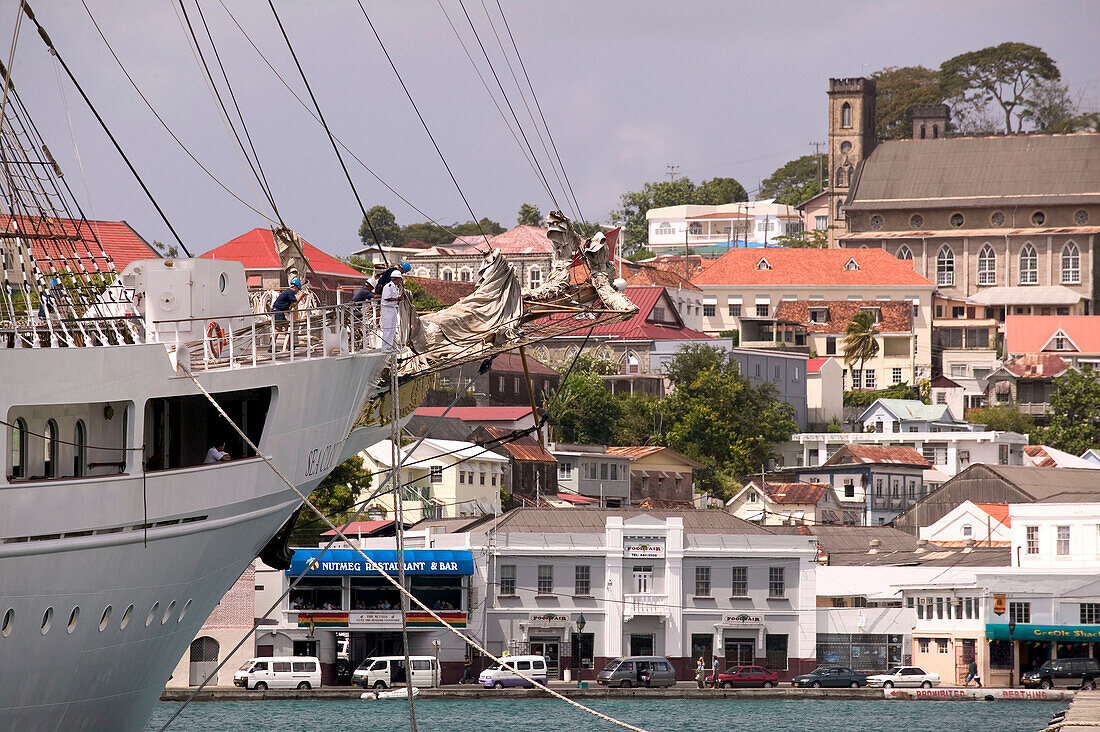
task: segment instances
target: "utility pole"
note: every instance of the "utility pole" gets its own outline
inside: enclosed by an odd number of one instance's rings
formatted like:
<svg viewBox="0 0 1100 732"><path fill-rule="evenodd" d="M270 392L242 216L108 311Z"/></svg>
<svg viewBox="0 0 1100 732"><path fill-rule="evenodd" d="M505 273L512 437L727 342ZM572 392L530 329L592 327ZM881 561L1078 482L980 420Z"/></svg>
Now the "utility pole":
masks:
<svg viewBox="0 0 1100 732"><path fill-rule="evenodd" d="M671 182L675 180L679 166L678 164L669 163L665 165L667 170L666 175L670 176L669 177Z"/></svg>
<svg viewBox="0 0 1100 732"><path fill-rule="evenodd" d="M818 176L817 180L824 190L823 177L823 158L820 152L820 147L824 144L819 142L812 142L808 144L814 149L814 154L818 162Z"/></svg>

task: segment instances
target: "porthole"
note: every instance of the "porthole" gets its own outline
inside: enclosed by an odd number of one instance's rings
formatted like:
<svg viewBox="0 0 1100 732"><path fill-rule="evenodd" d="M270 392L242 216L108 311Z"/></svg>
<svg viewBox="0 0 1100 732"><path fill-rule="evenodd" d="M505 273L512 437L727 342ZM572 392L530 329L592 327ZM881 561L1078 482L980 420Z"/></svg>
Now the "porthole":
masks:
<svg viewBox="0 0 1100 732"><path fill-rule="evenodd" d="M48 607L44 613L42 618L41 629L41 633L43 636L48 633L52 625L53 609L52 607Z"/></svg>
<svg viewBox="0 0 1100 732"><path fill-rule="evenodd" d="M120 630L125 629L130 621L134 607L132 604L128 605L120 622Z"/></svg>
<svg viewBox="0 0 1100 732"><path fill-rule="evenodd" d="M882 229L884 223L881 215L875 215L870 218L870 225L872 229Z"/></svg>
<svg viewBox="0 0 1100 732"><path fill-rule="evenodd" d="M918 214L913 214L910 218L909 222L911 227L919 229L924 225L924 220L922 215Z"/></svg>
<svg viewBox="0 0 1100 732"><path fill-rule="evenodd" d="M170 618L176 606L176 601L172 600L165 610L162 617L161 622L162 625L166 624Z"/></svg>
<svg viewBox="0 0 1100 732"><path fill-rule="evenodd" d="M111 605L107 605L104 610L99 624L99 630L102 632L107 628L113 609Z"/></svg>
<svg viewBox="0 0 1100 732"><path fill-rule="evenodd" d="M191 605L192 601L191 599L188 599L181 610L179 617L177 622L182 622L186 615Z"/></svg>
<svg viewBox="0 0 1100 732"><path fill-rule="evenodd" d="M992 225L997 226L1003 226L1005 222L1005 215L1002 211L997 211L992 214L990 220Z"/></svg>
<svg viewBox="0 0 1100 732"><path fill-rule="evenodd" d="M1075 212L1074 216L1074 220L1076 224L1080 225L1084 225L1088 223L1089 219L1089 215L1087 211L1082 209Z"/></svg>
<svg viewBox="0 0 1100 732"><path fill-rule="evenodd" d="M852 144L848 141L843 141L840 146L840 152L843 154L848 154L852 148Z"/></svg>
<svg viewBox="0 0 1100 732"><path fill-rule="evenodd" d="M964 222L964 217L962 213L958 212L951 214L949 222L952 227L958 228L963 226Z"/></svg>
<svg viewBox="0 0 1100 732"><path fill-rule="evenodd" d="M147 616L145 624L146 627L150 626L155 619L160 606L157 600L152 606Z"/></svg>
<svg viewBox="0 0 1100 732"><path fill-rule="evenodd" d="M225 293L227 286L227 275L224 273L222 273L219 278L219 288L220 292Z"/></svg>
<svg viewBox="0 0 1100 732"><path fill-rule="evenodd" d="M3 623L0 627L0 635L5 638L9 636L13 629L14 619L15 613L13 608L9 608L4 614Z"/></svg>
<svg viewBox="0 0 1100 732"><path fill-rule="evenodd" d="M78 606L73 608L70 614L67 626L67 633L71 634L75 631L78 618L80 614L80 610Z"/></svg>
<svg viewBox="0 0 1100 732"><path fill-rule="evenodd" d="M1031 221L1034 225L1039 226L1043 225L1045 222L1045 213L1041 211L1037 211L1032 214Z"/></svg>

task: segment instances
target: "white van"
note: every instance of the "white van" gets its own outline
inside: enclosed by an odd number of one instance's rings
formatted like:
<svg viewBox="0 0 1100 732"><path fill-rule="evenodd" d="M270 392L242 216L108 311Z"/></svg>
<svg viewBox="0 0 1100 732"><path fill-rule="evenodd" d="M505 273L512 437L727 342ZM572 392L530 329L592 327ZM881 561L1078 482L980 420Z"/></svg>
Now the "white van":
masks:
<svg viewBox="0 0 1100 732"><path fill-rule="evenodd" d="M315 657L294 656L290 657L267 657L250 659L234 674L234 685L248 689L264 690L270 688L287 688L308 689L321 687L321 670L319 659Z"/></svg>
<svg viewBox="0 0 1100 732"><path fill-rule="evenodd" d="M525 686L530 688L534 686L515 672L523 672L526 676L544 684L548 683L546 662L544 656L530 655L504 656L503 661L505 665L499 664L494 665L483 671L479 677L479 683L486 688L497 688Z"/></svg>
<svg viewBox="0 0 1100 732"><path fill-rule="evenodd" d="M405 662L404 656L369 657L352 673L352 684L364 688L382 689L406 685ZM440 671L438 660L432 656L409 656L412 669L412 681L414 687L436 687L440 685Z"/></svg>

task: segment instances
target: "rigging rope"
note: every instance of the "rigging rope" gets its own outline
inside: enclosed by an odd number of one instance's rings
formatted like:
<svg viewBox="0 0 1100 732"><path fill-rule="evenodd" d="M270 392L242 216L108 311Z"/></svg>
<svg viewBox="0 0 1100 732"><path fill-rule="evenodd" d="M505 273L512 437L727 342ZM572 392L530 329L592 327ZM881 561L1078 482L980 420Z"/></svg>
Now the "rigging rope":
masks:
<svg viewBox="0 0 1100 732"><path fill-rule="evenodd" d="M268 3L309 95L318 114L319 120L324 128L342 169L374 240L382 256L384 263L388 266L389 262L381 241L370 219L352 178L336 143L334 136L325 119L323 113L311 87L283 24L276 10L273 0L268 0Z"/></svg>
<svg viewBox="0 0 1100 732"><path fill-rule="evenodd" d="M107 136L125 163L184 252L190 257L191 254L152 193L145 183L98 111L53 43L42 24L38 21L26 0L20 0L24 13L35 25L41 38L51 53L55 56Z"/></svg>

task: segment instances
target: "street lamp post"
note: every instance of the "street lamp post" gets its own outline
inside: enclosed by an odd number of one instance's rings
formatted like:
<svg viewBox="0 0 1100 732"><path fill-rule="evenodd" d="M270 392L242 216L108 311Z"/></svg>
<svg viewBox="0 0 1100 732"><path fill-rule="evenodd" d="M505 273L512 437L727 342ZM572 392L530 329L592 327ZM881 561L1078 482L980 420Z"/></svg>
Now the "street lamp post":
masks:
<svg viewBox="0 0 1100 732"><path fill-rule="evenodd" d="M1010 646L1010 687L1015 688L1016 662L1016 656L1013 636L1016 625L1015 617L1010 616L1008 626Z"/></svg>
<svg viewBox="0 0 1100 732"><path fill-rule="evenodd" d="M441 685L441 675L439 660L439 655L441 644L440 640L438 638L434 638L432 642L435 656L435 666L436 672L440 674L438 679L433 679L433 685Z"/></svg>

